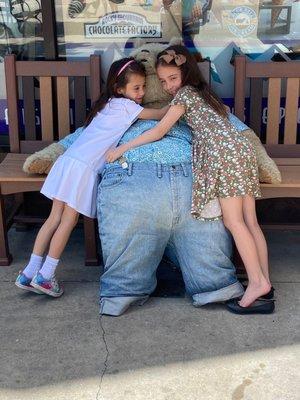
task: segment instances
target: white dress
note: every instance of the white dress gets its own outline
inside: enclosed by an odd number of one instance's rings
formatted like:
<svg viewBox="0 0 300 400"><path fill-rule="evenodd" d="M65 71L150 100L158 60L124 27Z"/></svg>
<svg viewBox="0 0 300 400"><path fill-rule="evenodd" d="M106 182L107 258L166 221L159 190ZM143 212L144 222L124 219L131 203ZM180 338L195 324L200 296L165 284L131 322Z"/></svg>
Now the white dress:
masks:
<svg viewBox="0 0 300 400"><path fill-rule="evenodd" d="M112 98L106 105L94 118L79 137L54 164L41 190L42 194L51 199L56 199L64 202L77 211L84 215L92 218L96 217L96 201L99 173L103 170L105 163L105 154L109 148L116 147L120 139L125 132L137 118L144 108L131 100L124 98Z"/></svg>

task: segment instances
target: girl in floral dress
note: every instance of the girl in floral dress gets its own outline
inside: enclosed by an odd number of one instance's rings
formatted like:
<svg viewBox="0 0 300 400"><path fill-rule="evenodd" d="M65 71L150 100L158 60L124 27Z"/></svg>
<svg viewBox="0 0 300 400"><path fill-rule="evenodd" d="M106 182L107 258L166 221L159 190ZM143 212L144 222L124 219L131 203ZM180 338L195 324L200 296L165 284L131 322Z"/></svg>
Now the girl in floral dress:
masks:
<svg viewBox="0 0 300 400"><path fill-rule="evenodd" d="M169 110L163 119L153 128L131 141L109 151L106 156L108 161L112 162L121 156L125 152L130 149L162 138L175 123L183 116L193 132L193 182L192 205L191 213L196 219L204 220L206 209L219 200L221 206L224 224L233 236L238 250L244 263L248 276L249 283L243 296L238 303L240 307L247 308L257 299L270 293L271 287L268 269L268 257L266 241L257 221L255 206L255 198L260 196L260 191L257 165L254 150L248 140L240 134L234 126L230 123L226 109L217 96L212 92L199 71L196 61L184 46L175 45L170 47L158 55L156 68L158 76L162 84L163 89L174 97Z"/></svg>

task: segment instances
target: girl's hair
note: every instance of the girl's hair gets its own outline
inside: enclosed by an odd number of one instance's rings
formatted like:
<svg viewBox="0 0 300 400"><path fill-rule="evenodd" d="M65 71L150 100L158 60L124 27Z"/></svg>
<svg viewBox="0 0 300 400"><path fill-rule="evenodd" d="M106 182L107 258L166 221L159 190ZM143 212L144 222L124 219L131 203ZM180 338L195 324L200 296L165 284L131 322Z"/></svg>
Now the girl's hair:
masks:
<svg viewBox="0 0 300 400"><path fill-rule="evenodd" d="M94 102L88 115L85 122L85 127L88 126L97 113L103 109L111 97L124 97L123 95L117 92L117 90L126 86L129 81L130 75L135 74L145 76L145 69L143 65L132 58L124 58L114 62L110 67L107 79L105 90L101 93L99 98Z"/></svg>
<svg viewBox="0 0 300 400"><path fill-rule="evenodd" d="M207 83L203 77L198 67L196 60L192 54L185 47L181 45L173 45L158 54L156 64L156 68L160 66L175 66L181 70L182 86L189 85L199 90L200 93L204 100L220 115L227 118L227 113L226 109L224 105L217 95L212 91ZM181 59L180 65L176 65L176 58L170 59L172 60L168 62L160 56L168 55L167 51L172 51L172 54L181 55L185 56L185 61L182 62L182 56ZM201 56L200 54L201 59L203 60Z"/></svg>

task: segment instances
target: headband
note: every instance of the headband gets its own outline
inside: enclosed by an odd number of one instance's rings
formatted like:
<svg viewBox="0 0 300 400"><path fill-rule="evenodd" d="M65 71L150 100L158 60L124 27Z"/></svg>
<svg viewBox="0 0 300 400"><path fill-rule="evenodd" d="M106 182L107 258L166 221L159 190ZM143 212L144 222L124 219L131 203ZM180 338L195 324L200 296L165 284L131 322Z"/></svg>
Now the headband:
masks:
<svg viewBox="0 0 300 400"><path fill-rule="evenodd" d="M118 73L117 74L118 77L129 65L135 61L136 60L131 59L133 60L130 60L122 66Z"/></svg>
<svg viewBox="0 0 300 400"><path fill-rule="evenodd" d="M165 62L169 64L170 62L174 60L176 65L179 66L185 63L186 62L186 58L184 55L180 54L176 54L174 50L167 50L164 52L168 54L165 54L160 56L159 59L163 59Z"/></svg>

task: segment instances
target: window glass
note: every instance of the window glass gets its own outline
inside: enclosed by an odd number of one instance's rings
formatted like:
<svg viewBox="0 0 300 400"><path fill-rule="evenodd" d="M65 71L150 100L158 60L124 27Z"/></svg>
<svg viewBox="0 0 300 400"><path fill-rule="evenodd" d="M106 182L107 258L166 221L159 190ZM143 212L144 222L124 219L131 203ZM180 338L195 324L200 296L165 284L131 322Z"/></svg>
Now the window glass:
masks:
<svg viewBox="0 0 300 400"><path fill-rule="evenodd" d="M7 110L5 84L4 65L4 56L11 53L16 54L18 60L33 60L43 58L44 54L42 31L42 23L41 0L0 0L0 89L0 135L7 135Z"/></svg>

